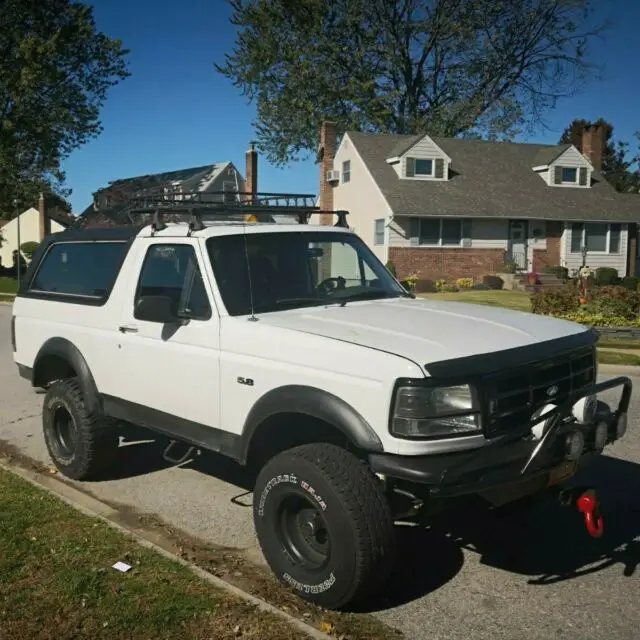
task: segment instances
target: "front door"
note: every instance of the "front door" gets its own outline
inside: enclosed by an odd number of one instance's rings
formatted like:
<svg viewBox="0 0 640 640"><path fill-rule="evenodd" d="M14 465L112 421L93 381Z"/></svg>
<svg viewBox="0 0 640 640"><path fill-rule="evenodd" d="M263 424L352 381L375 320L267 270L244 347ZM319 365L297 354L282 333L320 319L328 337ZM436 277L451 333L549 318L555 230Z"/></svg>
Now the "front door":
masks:
<svg viewBox="0 0 640 640"><path fill-rule="evenodd" d="M165 426L178 419L183 424L180 428L192 441L201 442L207 437L207 428L219 428L219 365L219 319L207 279L200 246L179 238L155 239L139 239L134 245L138 250L135 273L140 273L138 283L131 283L129 298L122 309L118 355L121 374L113 401L126 407L139 422L158 421L153 426L166 431L171 427ZM161 295L170 297L182 320L176 323L164 324L137 319L133 311L140 297Z"/></svg>
<svg viewBox="0 0 640 640"><path fill-rule="evenodd" d="M527 221L521 220L511 220L509 223L509 238L508 245L509 257L516 265L518 269L527 270L527 236L528 228Z"/></svg>

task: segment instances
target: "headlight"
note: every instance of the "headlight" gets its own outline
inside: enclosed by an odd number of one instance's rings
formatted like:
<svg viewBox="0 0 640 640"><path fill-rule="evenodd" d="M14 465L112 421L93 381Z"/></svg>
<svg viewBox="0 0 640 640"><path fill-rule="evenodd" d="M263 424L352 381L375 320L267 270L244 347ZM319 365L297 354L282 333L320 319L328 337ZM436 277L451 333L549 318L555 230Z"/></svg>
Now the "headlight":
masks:
<svg viewBox="0 0 640 640"><path fill-rule="evenodd" d="M402 386L397 389L391 424L392 434L404 438L423 438L427 439L457 436L473 435L481 432L481 428L478 402L473 390L469 385L440 387L416 386Z"/></svg>

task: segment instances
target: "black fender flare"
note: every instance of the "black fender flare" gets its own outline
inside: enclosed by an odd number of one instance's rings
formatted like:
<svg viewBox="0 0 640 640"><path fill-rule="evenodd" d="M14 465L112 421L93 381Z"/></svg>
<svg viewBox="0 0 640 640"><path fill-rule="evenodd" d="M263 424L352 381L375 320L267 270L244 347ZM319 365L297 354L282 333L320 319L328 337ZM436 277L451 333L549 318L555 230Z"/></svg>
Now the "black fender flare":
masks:
<svg viewBox="0 0 640 640"><path fill-rule="evenodd" d="M253 437L258 428L266 419L281 413L297 413L319 419L338 429L355 445L368 452L380 452L384 450L380 439L372 427L353 407L337 396L326 391L312 387L299 385L287 385L270 390L258 399L251 409L244 423L241 439L240 455L242 462L246 462Z"/></svg>
<svg viewBox="0 0 640 640"><path fill-rule="evenodd" d="M35 359L32 376L32 386L39 387L44 382L40 376L43 373L40 366L45 358L52 356L56 356L67 362L75 371L82 389L85 406L89 412L101 411L100 397L91 371L84 357L78 348L66 338L56 337L47 340L40 349Z"/></svg>

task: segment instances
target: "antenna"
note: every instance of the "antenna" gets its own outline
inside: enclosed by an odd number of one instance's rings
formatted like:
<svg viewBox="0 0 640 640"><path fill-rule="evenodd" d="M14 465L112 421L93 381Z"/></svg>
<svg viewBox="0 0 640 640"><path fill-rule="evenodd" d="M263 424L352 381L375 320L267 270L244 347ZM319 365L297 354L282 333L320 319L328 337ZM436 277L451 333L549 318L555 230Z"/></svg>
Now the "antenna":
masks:
<svg viewBox="0 0 640 640"><path fill-rule="evenodd" d="M248 244L247 237L246 220L243 219L243 233L244 243L245 261L247 268L250 301L251 315L249 321L255 322L259 319L255 317L254 302L253 290L251 274L251 270L249 260Z"/></svg>

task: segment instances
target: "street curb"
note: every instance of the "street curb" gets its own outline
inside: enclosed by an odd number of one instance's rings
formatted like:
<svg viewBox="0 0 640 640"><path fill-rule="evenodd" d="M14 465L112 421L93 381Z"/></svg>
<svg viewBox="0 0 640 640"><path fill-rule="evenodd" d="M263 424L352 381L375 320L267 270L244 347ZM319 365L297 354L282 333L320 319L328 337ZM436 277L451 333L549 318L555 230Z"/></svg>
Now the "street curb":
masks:
<svg viewBox="0 0 640 640"><path fill-rule="evenodd" d="M616 375L628 375L635 376L640 374L640 366L628 365L599 364L598 364L598 373L604 373Z"/></svg>
<svg viewBox="0 0 640 640"><path fill-rule="evenodd" d="M246 601L255 606L261 611L275 615L285 620L296 629L317 640L335 640L335 637L330 636L312 627L301 620L270 604L207 572L196 565L174 554L153 542L139 532L133 530L113 520L118 510L84 493L65 483L19 466L8 464L0 460L0 469L18 476L31 484L52 494L81 513L98 519L127 536L133 538L138 544L182 565L201 579L220 589Z"/></svg>

